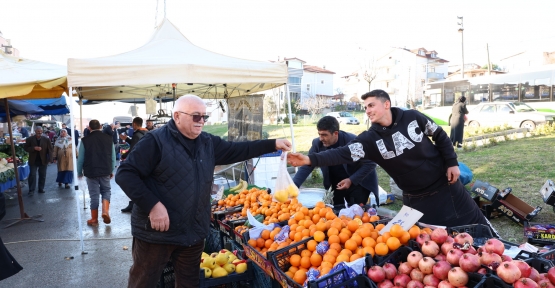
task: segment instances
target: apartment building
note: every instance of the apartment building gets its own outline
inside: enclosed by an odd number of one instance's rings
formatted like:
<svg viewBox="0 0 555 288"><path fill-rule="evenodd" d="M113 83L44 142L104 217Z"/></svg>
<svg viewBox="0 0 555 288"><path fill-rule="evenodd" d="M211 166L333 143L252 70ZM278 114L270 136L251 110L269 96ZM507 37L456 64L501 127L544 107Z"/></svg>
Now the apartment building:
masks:
<svg viewBox="0 0 555 288"><path fill-rule="evenodd" d="M15 57L19 57L19 50L15 48L11 45L11 40L4 37L1 31L0 32L0 51L1 51L5 54Z"/></svg>

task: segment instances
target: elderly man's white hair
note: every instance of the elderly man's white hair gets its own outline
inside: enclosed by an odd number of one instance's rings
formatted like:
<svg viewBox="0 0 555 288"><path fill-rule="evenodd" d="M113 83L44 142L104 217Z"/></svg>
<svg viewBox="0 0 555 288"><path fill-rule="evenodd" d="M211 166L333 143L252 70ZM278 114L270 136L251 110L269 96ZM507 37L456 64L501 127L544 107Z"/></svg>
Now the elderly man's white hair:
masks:
<svg viewBox="0 0 555 288"><path fill-rule="evenodd" d="M190 94L186 94L177 99L175 103L175 107L181 107L182 105L186 105L192 103L202 104L205 105L205 104L201 98L196 95Z"/></svg>

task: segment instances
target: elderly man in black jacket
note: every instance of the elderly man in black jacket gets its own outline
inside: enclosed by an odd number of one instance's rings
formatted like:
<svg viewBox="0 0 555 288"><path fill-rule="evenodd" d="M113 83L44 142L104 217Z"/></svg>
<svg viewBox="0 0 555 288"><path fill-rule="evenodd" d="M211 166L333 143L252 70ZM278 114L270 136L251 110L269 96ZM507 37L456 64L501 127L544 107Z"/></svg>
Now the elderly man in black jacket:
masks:
<svg viewBox="0 0 555 288"><path fill-rule="evenodd" d="M366 204L369 198L371 191L375 196L376 202L379 206L378 183L377 174L375 170L376 164L369 160L363 159L362 161L331 166L326 166L320 167L324 180L324 186L326 190L333 186L334 194L333 200L334 206L342 208L346 200L349 205L358 204ZM309 151L309 155L311 154L333 149L347 145L351 140L355 139L356 135L339 130L340 126L336 118L330 116L326 116L318 121L317 126L319 137L313 139L312 146ZM293 179L296 186L300 187L313 170L315 166L301 166Z"/></svg>
<svg viewBox="0 0 555 288"><path fill-rule="evenodd" d="M28 181L29 185L29 190L28 195L33 197L36 184L37 169L39 174L38 185L38 193L45 193L44 189L45 185L47 167L53 152L53 148L49 138L43 135L43 130L41 126L37 126L35 129L35 135L32 137L28 137L24 145L24 149L29 153L29 157L28 161L30 168L30 172Z"/></svg>
<svg viewBox="0 0 555 288"><path fill-rule="evenodd" d="M176 287L199 287L200 261L205 239L209 232L211 192L215 165L229 164L242 161L281 149L290 150L291 144L286 140L266 140L243 142L228 142L202 131L204 124L207 119L206 106L200 97L193 95L184 95L175 102L172 118L166 125L148 133L135 145L127 159L120 167L116 175L116 181L134 203L131 220L133 240L132 256L133 260L127 287L155 287L166 264L170 258L174 266Z"/></svg>

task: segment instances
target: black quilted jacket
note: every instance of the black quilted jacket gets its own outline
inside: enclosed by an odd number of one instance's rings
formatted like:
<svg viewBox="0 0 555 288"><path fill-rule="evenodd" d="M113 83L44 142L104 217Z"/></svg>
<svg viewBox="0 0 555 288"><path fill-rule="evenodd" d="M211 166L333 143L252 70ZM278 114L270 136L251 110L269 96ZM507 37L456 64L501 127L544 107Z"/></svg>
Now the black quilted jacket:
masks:
<svg viewBox="0 0 555 288"><path fill-rule="evenodd" d="M133 236L149 243L182 245L187 246L193 245L206 238L209 231L210 209L210 196L215 165L229 164L238 162L275 151L275 140L266 140L235 143L224 141L219 137L203 132L195 141L195 151L190 151L183 138L177 129L172 119L167 125L148 133L135 145L126 161L118 169L115 180L131 200L138 204L133 207L131 223ZM148 217L150 211L159 200L166 208L170 219L170 229L165 232L159 232L152 229Z"/></svg>

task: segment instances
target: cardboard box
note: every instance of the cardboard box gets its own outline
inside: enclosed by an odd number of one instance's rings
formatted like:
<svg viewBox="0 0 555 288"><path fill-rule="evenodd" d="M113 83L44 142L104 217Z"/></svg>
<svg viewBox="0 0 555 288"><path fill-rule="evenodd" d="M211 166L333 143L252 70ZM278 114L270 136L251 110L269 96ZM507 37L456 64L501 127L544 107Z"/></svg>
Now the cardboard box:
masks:
<svg viewBox="0 0 555 288"><path fill-rule="evenodd" d="M473 197L473 198L475 202L482 212L484 216L488 219L497 218L503 215L502 213L501 213L493 207L493 203L489 201L483 201L480 196L475 196L477 197Z"/></svg>
<svg viewBox="0 0 555 288"><path fill-rule="evenodd" d="M528 238L528 242L534 244L555 244L555 224L535 223L525 223L524 228L524 237Z"/></svg>
<svg viewBox="0 0 555 288"><path fill-rule="evenodd" d="M510 188L498 193L498 199L492 202L492 206L497 210L502 213L516 223L523 225L527 222L534 218L539 212L542 208L538 206L534 208L517 197L512 194Z"/></svg>
<svg viewBox="0 0 555 288"><path fill-rule="evenodd" d="M500 190L486 182L480 181L481 180L476 180L472 186L472 190L471 191L482 197L487 200L492 202L495 200L499 191Z"/></svg>
<svg viewBox="0 0 555 288"><path fill-rule="evenodd" d="M552 180L547 180L540 190L541 191L539 191L543 198L544 203L548 204L549 205L555 205L555 193L553 193L555 188L555 186Z"/></svg>

